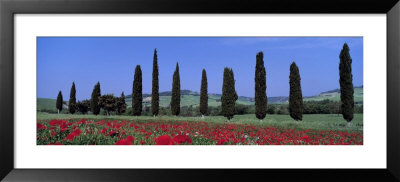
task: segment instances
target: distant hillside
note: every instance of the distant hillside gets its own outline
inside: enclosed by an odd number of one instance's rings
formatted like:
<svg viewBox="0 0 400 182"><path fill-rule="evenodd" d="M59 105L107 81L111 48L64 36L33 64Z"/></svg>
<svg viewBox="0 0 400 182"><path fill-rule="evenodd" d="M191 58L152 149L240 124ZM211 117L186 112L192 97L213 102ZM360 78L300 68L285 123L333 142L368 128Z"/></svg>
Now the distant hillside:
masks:
<svg viewBox="0 0 400 182"><path fill-rule="evenodd" d="M288 101L288 97L281 96L279 97L268 97L268 103L272 104L273 103L283 103Z"/></svg>
<svg viewBox="0 0 400 182"><path fill-rule="evenodd" d="M340 100L340 89L333 89L335 90L326 91L314 96L307 96L303 97L303 100L306 101L319 101L327 99L329 100L338 101ZM356 104L362 104L363 102L363 86L357 86L359 87L354 87L354 100ZM283 103L288 102L288 97L268 97L268 103Z"/></svg>
<svg viewBox="0 0 400 182"><path fill-rule="evenodd" d="M37 98L37 110L48 111L50 111L57 112L56 105L56 99L42 98ZM67 109L69 107L65 104L63 104L63 109Z"/></svg>
<svg viewBox="0 0 400 182"><path fill-rule="evenodd" d="M200 96L198 92L187 90L181 90L181 106L191 106L195 107L199 105L200 100ZM318 101L326 99L336 101L340 100L340 89L335 89L330 91L322 92L315 96L307 97L303 97L304 101ZM56 101L55 99L39 98L37 100L37 110L49 110L56 111L55 105ZM170 103L171 95L170 90L165 92L160 92L160 103L159 101L161 107L168 107ZM359 86L354 88L354 100L357 105L363 103L363 86ZM211 106L219 106L221 103L220 99L222 94L209 94L208 105ZM268 104L283 104L288 102L288 97L280 96L282 97L268 97ZM239 104L250 105L254 105L254 98L251 97L239 96L237 102ZM143 94L143 106L150 106L151 102L151 94ZM132 101L131 95L127 95L126 101L129 108L131 107Z"/></svg>
<svg viewBox="0 0 400 182"><path fill-rule="evenodd" d="M199 105L200 99L200 94L197 92L192 91L188 90L181 90L181 106L190 106L195 107ZM159 103L161 107L168 107L170 103L171 95L171 91L167 91L163 92L160 92L159 95L160 102ZM218 106L221 104L220 100L221 94L209 94L208 105L211 106ZM238 99L237 103L238 103L246 105L253 105L254 103L254 99L250 97L248 97L240 96ZM144 106L150 106L151 104L151 94L143 94L143 102ZM127 95L126 101L129 107L131 107L132 101L131 95Z"/></svg>
<svg viewBox="0 0 400 182"><path fill-rule="evenodd" d="M322 92L318 95L306 98L304 98L304 101L318 101L327 99L335 101L340 101L340 89L336 89L330 91ZM356 104L360 104L363 103L363 86L358 86L360 87L354 87L354 101Z"/></svg>
<svg viewBox="0 0 400 182"><path fill-rule="evenodd" d="M332 93L337 92L335 93L340 93L340 89L336 89L332 90L319 93L321 94ZM363 89L363 86L357 86L359 87L354 87L355 91L356 90L359 88Z"/></svg>
<svg viewBox="0 0 400 182"><path fill-rule="evenodd" d="M199 93L188 90L181 90L181 95L190 95L199 96ZM172 92L170 91L163 91L165 92L161 92L160 91L159 96L171 96ZM146 97L151 97L151 94L143 94L142 96L145 98ZM126 98L130 98L132 97L131 93L130 95L127 95Z"/></svg>

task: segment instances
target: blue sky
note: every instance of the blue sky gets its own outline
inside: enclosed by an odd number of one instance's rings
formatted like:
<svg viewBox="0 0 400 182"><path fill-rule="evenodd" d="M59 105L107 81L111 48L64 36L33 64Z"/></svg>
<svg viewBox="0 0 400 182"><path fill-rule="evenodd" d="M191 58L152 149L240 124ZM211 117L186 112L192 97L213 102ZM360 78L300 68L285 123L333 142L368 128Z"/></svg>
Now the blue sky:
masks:
<svg viewBox="0 0 400 182"><path fill-rule="evenodd" d="M158 53L160 92L170 91L172 87L172 77L177 61L180 67L181 89L200 91L201 73L204 67L207 72L209 93L221 93L224 66L233 68L236 84L236 90L239 96L254 97L254 73L257 53L263 50L267 77L267 96L289 96L289 68L292 61L296 62L300 71L303 96L312 96L324 91L339 88L339 53L345 41L349 46L352 59L353 79L353 85L358 86L363 85L363 37L223 37L37 37L37 97L42 98L56 98L59 90L63 93L64 100L68 100L72 83L75 82L77 91L76 95L78 100L89 99L94 85L100 80L102 94L112 93L118 97L123 90L126 95L131 94L134 72L136 65L141 65L143 76L143 93L151 93L153 50L157 48Z"/></svg>

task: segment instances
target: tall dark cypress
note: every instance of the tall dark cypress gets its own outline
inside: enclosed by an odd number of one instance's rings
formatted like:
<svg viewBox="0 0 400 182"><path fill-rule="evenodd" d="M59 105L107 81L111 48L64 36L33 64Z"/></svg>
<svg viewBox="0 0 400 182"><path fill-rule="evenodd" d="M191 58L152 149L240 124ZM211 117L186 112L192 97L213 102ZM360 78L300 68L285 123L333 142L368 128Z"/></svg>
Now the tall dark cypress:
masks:
<svg viewBox="0 0 400 182"><path fill-rule="evenodd" d="M232 69L226 67L224 70L223 81L222 93L221 100L221 104L222 114L228 119L228 123L233 117L235 112L235 103L238 98L237 94L235 90L235 83L233 71Z"/></svg>
<svg viewBox="0 0 400 182"><path fill-rule="evenodd" d="M76 110L76 91L74 82L73 82L70 92L69 107L68 106L69 112L69 113L74 114Z"/></svg>
<svg viewBox="0 0 400 182"><path fill-rule="evenodd" d="M304 109L303 102L301 86L301 80L298 67L297 66L295 62L293 62L290 66L290 71L289 82L290 86L289 103L289 108L290 116L297 122L299 121L297 120L302 120L302 117Z"/></svg>
<svg viewBox="0 0 400 182"><path fill-rule="evenodd" d="M158 68L158 64L157 51L155 48L154 52L153 61L153 67L152 78L153 76L152 83L152 93L151 106L151 110L154 117L158 115L159 113L159 82L158 75L159 77Z"/></svg>
<svg viewBox="0 0 400 182"><path fill-rule="evenodd" d="M200 112L202 115L202 117L207 114L208 106L208 87L206 71L207 70L203 69L202 74L201 86L200 97Z"/></svg>
<svg viewBox="0 0 400 182"><path fill-rule="evenodd" d="M180 81L179 70L179 66L177 62L176 67L176 69L173 75L172 92L170 106L171 104L171 113L174 115L179 115L180 113Z"/></svg>
<svg viewBox="0 0 400 182"><path fill-rule="evenodd" d="M140 65L137 65L135 69L133 86L132 101L133 116L140 116L142 111L142 99L143 101L142 94L142 73Z"/></svg>
<svg viewBox="0 0 400 182"><path fill-rule="evenodd" d="M352 70L351 63L352 65L352 60L350 56L349 49L349 48L346 42L343 46L343 48L340 53L339 58L340 58L339 69L340 80L339 81L340 85L341 99L341 109L343 117L347 122L349 127L350 127L350 122L351 122L353 118L354 108L354 90L352 80L353 80L352 75Z"/></svg>
<svg viewBox="0 0 400 182"><path fill-rule="evenodd" d="M256 56L255 80L255 114L257 118L261 120L265 118L267 109L267 105L266 86L266 71L264 65L263 56L263 52L259 52Z"/></svg>
<svg viewBox="0 0 400 182"><path fill-rule="evenodd" d="M98 115L100 112L100 108L101 108L99 104L99 98L101 95L100 84L98 81L96 85L95 85L91 95L90 105L91 111L94 115Z"/></svg>
<svg viewBox="0 0 400 182"><path fill-rule="evenodd" d="M57 97L56 105L57 111L58 109L58 113L59 115L60 111L62 111L63 107L63 98L62 93L60 90Z"/></svg>

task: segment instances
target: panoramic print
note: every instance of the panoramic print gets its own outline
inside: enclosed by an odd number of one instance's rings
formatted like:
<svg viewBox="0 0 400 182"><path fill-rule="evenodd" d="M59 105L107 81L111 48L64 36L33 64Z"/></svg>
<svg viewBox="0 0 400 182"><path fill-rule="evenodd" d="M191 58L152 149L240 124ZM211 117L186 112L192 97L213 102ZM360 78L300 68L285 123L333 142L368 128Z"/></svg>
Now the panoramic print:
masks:
<svg viewBox="0 0 400 182"><path fill-rule="evenodd" d="M37 37L37 112L36 145L43 145L293 145L363 145L363 37L357 37Z"/></svg>

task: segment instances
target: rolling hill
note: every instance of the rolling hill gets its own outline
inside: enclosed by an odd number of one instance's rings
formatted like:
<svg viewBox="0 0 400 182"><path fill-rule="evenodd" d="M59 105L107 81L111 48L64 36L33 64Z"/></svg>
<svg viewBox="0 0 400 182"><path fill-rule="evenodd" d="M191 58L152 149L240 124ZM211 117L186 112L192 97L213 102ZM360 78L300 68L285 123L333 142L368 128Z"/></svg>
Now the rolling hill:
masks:
<svg viewBox="0 0 400 182"><path fill-rule="evenodd" d="M323 92L318 95L310 97L304 98L304 101L319 101L327 99L335 101L340 101L340 89L336 89L334 90ZM363 103L363 86L358 86L360 87L354 87L354 101L356 104L360 104Z"/></svg>
<svg viewBox="0 0 400 182"><path fill-rule="evenodd" d="M340 89L333 89L335 90L326 91L314 96L309 96L303 97L303 101L321 101L326 99L334 101L340 101ZM354 87L354 100L355 104L362 104L363 102L363 86L358 86L360 87ZM288 97L280 96L282 97L268 97L268 103L272 103L279 104L288 102Z"/></svg>
<svg viewBox="0 0 400 182"><path fill-rule="evenodd" d="M181 106L191 106L195 107L199 105L200 96L198 92L194 92L189 90L181 90ZM340 101L340 92L339 88L334 90L326 91L314 96L308 97L304 97L304 101L318 101L326 99L336 101ZM37 98L37 110L47 110L56 111L55 104L56 106L56 100L47 98ZM165 92L159 92L160 103L159 101L161 107L168 107L170 102L171 96L170 90ZM363 104L363 86L354 88L354 100L356 104ZM208 105L211 106L218 106L221 104L220 100L221 94L209 94ZM281 96L283 97L268 97L268 103L273 104L283 104L288 102L288 97ZM249 105L254 105L254 98L250 97L240 96L239 97L236 103L240 104ZM151 94L143 94L143 106L151 106ZM132 103L131 95L127 95L126 100L128 107L131 107Z"/></svg>
<svg viewBox="0 0 400 182"><path fill-rule="evenodd" d="M181 106L188 106L193 105L191 106L195 107L199 105L200 98L200 94L198 92L194 92L189 90L181 90ZM171 95L171 91L166 91L168 92L160 92L159 94L160 102L159 102L161 107L168 107L170 103ZM209 106L218 106L221 104L220 101L221 94L209 94L208 103ZM237 103L243 104L246 105L250 105L254 104L254 99L250 97L239 96ZM143 94L143 100L144 106L150 106L151 104L151 94ZM127 95L126 101L129 108L132 104L132 100L131 95Z"/></svg>

